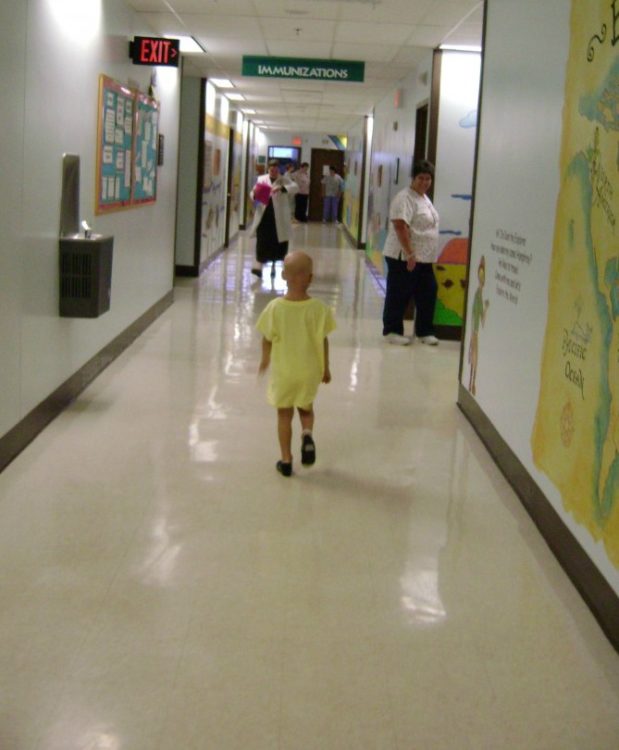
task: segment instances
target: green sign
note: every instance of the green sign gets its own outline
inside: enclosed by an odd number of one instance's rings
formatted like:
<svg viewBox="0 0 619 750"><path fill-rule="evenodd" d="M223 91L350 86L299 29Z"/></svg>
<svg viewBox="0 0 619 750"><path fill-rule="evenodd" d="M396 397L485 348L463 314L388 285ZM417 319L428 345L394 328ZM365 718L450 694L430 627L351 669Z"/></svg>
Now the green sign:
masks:
<svg viewBox="0 0 619 750"><path fill-rule="evenodd" d="M365 63L356 61L327 60L272 57L243 56L242 75L246 76L311 80L355 82L363 82Z"/></svg>

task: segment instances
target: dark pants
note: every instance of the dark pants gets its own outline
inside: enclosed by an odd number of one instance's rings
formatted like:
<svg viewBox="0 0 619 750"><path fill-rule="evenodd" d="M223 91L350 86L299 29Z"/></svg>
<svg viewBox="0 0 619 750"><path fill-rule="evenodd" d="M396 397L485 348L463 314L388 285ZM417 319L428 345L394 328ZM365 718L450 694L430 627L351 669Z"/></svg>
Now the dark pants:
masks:
<svg viewBox="0 0 619 750"><path fill-rule="evenodd" d="M417 263L413 271L407 271L406 262L386 257L386 261L388 269L386 292L383 315L383 336L392 333L403 335L404 331L404 315L409 302L413 297L415 304L415 336L420 337L433 335L433 323L434 311L437 295L437 284L431 263Z"/></svg>
<svg viewBox="0 0 619 750"><path fill-rule="evenodd" d="M308 203L309 195L303 195L298 193L294 196L295 198L295 219L300 222L307 222L307 215Z"/></svg>
<svg viewBox="0 0 619 750"><path fill-rule="evenodd" d="M260 263L274 262L279 260L283 260L288 251L288 241L280 242L277 235L277 230L273 205L271 199L266 207L260 222L256 230L256 260Z"/></svg>

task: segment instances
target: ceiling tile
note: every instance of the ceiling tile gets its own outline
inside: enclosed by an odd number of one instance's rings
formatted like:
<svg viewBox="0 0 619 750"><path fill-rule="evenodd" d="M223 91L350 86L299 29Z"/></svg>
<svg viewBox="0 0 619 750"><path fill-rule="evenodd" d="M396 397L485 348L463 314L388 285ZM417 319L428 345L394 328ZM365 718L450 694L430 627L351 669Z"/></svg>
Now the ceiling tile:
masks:
<svg viewBox="0 0 619 750"><path fill-rule="evenodd" d="M229 16L200 14L198 15L181 15L182 20L186 27L191 29L193 34L209 38L218 38L227 39L242 38L251 39L257 36L262 37L257 26L255 17L249 16Z"/></svg>
<svg viewBox="0 0 619 750"><path fill-rule="evenodd" d="M242 15L250 16L255 14L255 5L253 0L169 0L160 4L173 8L174 12L182 14L198 13L212 15L231 15L233 16ZM141 2L146 2L146 0L138 0ZM130 0L130 4L133 4L133 0Z"/></svg>
<svg viewBox="0 0 619 750"><path fill-rule="evenodd" d="M450 25L452 28L484 4L478 0L436 0L429 8L421 22L440 25Z"/></svg>
<svg viewBox="0 0 619 750"><path fill-rule="evenodd" d="M465 23L460 26L442 40L442 43L462 45L481 46L482 40L481 28L475 24L471 24Z"/></svg>
<svg viewBox="0 0 619 750"><path fill-rule="evenodd" d="M288 18L261 17L258 22L261 32L266 40L294 40L298 39L302 42L307 41L331 41L334 36L336 22L329 20L303 20Z"/></svg>
<svg viewBox="0 0 619 750"><path fill-rule="evenodd" d="M297 42L293 40L287 41L274 41L270 40L267 45L272 56L278 56L300 58L329 59L333 58L332 51L332 44L328 42L304 42L306 41Z"/></svg>
<svg viewBox="0 0 619 750"><path fill-rule="evenodd" d="M453 29L449 26L429 25L417 26L407 39L407 46L415 46L428 47L432 48L438 46L443 40Z"/></svg>
<svg viewBox="0 0 619 750"><path fill-rule="evenodd" d="M151 29L154 33L161 34L169 33L171 34L186 35L188 32L182 23L172 13L166 12L159 13L140 13L139 18L140 22Z"/></svg>
<svg viewBox="0 0 619 750"><path fill-rule="evenodd" d="M340 11L339 6L344 4L335 0L260 0L255 6L258 14L269 17L328 20L336 20L339 16Z"/></svg>
<svg viewBox="0 0 619 750"><path fill-rule="evenodd" d="M398 65L407 66L411 68L426 60L430 52L430 48L426 47L405 45L399 48L392 59L392 63Z"/></svg>
<svg viewBox="0 0 619 750"><path fill-rule="evenodd" d="M347 21L360 21L372 23L417 23L426 14L436 0L383 0L383 2L375 3L343 2L337 3L340 7L339 19Z"/></svg>
<svg viewBox="0 0 619 750"><path fill-rule="evenodd" d="M329 128L331 132L341 132L356 124L361 116L390 94L399 81L415 72L418 65L426 65L432 49L448 37L451 43L480 44L483 19L483 1L473 0L126 0L138 13L138 24L146 33L194 35L207 50L207 55L184 56L184 76L229 77L247 100L244 105L257 109L256 119L270 119L270 124L307 131ZM366 61L364 83L315 82L247 77L241 75L243 55L272 56L359 60Z"/></svg>
<svg viewBox="0 0 619 750"><path fill-rule="evenodd" d="M346 42L336 42L333 48L333 56L335 59L348 60L356 60L370 62L388 63L393 57L396 48L392 45L374 44L365 44L361 47L357 44Z"/></svg>
<svg viewBox="0 0 619 750"><path fill-rule="evenodd" d="M379 24L355 22L338 23L335 38L336 42L348 42L356 44L360 47L359 51L361 52L361 45L370 44L379 40L384 45L393 44L398 45L404 43L410 35L414 29L414 26L405 24Z"/></svg>

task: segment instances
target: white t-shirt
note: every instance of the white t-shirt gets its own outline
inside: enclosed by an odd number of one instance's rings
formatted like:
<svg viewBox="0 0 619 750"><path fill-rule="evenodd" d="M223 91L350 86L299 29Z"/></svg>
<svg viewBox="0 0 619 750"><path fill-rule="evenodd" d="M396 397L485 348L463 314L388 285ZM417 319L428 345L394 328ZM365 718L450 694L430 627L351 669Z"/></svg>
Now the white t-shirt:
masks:
<svg viewBox="0 0 619 750"><path fill-rule="evenodd" d="M322 178L321 182L324 187L324 195L330 197L339 197L343 190L344 180L340 175L336 173L332 175L330 173Z"/></svg>
<svg viewBox="0 0 619 750"><path fill-rule="evenodd" d="M310 181L310 176L308 172L302 170L298 170L292 174L292 179L296 182L299 187L299 195L309 195Z"/></svg>
<svg viewBox="0 0 619 750"><path fill-rule="evenodd" d="M394 197L390 207L388 232L383 251L384 256L406 261L406 256L402 254L401 245L392 222L398 219L402 220L408 225L411 242L417 261L422 262L436 262L438 249L439 215L429 198L416 192L409 187L402 190Z"/></svg>

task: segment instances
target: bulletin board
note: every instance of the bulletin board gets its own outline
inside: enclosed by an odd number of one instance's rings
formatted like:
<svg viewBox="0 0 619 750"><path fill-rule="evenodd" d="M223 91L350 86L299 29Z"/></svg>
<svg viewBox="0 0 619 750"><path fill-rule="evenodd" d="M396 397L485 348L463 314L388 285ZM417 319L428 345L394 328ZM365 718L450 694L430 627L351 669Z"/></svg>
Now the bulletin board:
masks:
<svg viewBox="0 0 619 750"><path fill-rule="evenodd" d="M97 177L95 205L95 213L100 214L154 202L156 198L156 181L159 105L154 99L126 87L110 78L100 75L97 150Z"/></svg>
<svg viewBox="0 0 619 750"><path fill-rule="evenodd" d="M135 101L134 92L109 78L100 76L97 161L96 214L116 210L130 205L132 189L132 161Z"/></svg>
<svg viewBox="0 0 619 750"><path fill-rule="evenodd" d="M137 93L136 98L135 140L132 202L142 204L156 201L157 162L158 150L158 120L159 114L157 102L149 97Z"/></svg>

